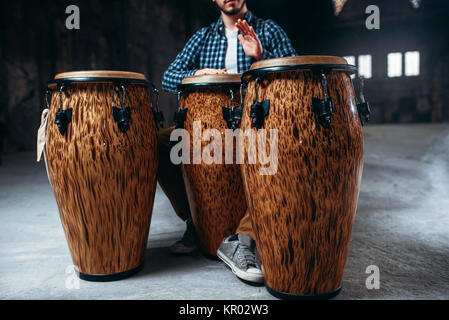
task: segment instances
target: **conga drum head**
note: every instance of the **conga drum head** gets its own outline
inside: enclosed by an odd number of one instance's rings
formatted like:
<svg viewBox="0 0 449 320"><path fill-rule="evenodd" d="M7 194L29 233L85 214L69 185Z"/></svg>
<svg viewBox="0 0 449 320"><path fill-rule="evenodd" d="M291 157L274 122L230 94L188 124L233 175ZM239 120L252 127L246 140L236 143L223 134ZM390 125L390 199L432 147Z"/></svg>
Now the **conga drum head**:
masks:
<svg viewBox="0 0 449 320"><path fill-rule="evenodd" d="M181 165L193 221L204 253L208 256L215 256L218 248L225 237L234 233L246 211L247 206L242 181L240 167L234 163L230 164L225 163L226 156L224 148L210 150L211 142L194 135L206 132L214 132L212 139L222 139L222 146L225 146L225 133L228 128L228 124L225 120L224 115L233 108L238 107L240 103L241 74L225 74L221 75L207 75L186 77L178 88L180 92L180 99L179 104L181 111L185 112L185 120L181 126L190 134L190 163ZM200 141L194 144L194 140ZM214 161L219 157L220 161Z"/></svg>
<svg viewBox="0 0 449 320"><path fill-rule="evenodd" d="M148 87L148 81L143 74L119 71L80 71L57 74L47 85L52 93L47 128L47 137L45 152L50 182L54 192L63 226L76 271L82 279L94 281L107 281L116 280L132 275L142 268L153 208L158 163L157 144L157 134Z"/></svg>
<svg viewBox="0 0 449 320"><path fill-rule="evenodd" d="M355 100L355 95L350 76L357 71L356 67L349 65L344 58L330 56L300 56L257 61L242 77L247 86L241 130L253 132L270 146L268 154L262 156L270 158L274 154L272 166L259 162L242 164L242 173L251 219L256 236L257 246L264 272L265 283L270 293L282 298L315 298L332 297L340 291L355 216L363 167L363 134ZM245 143L245 154L258 149L259 137L257 143L253 141ZM271 139L271 132L276 139Z"/></svg>
<svg viewBox="0 0 449 320"><path fill-rule="evenodd" d="M341 71L346 71L353 73L357 71L356 67L348 64L344 58L333 56L319 56L307 55L305 56L297 56L280 58L268 59L255 62L248 71L243 74L244 78L251 75L257 75L263 72L263 73L280 71L297 70L312 70L321 68L324 69L329 69Z"/></svg>
<svg viewBox="0 0 449 320"><path fill-rule="evenodd" d="M201 86L206 87L212 87L216 86L225 87L236 87L238 88L241 84L241 74L219 74L215 75L211 75L189 76L184 78L181 85L179 87L180 89L184 88L201 87Z"/></svg>
<svg viewBox="0 0 449 320"><path fill-rule="evenodd" d="M74 83L78 82L83 83L112 83L131 84L129 83L138 84L148 84L149 82L144 74L132 72L124 71L115 71L99 70L97 71L80 71L68 72L60 73L55 76L53 80L49 81L48 86L49 88L53 89L60 85L64 83Z"/></svg>

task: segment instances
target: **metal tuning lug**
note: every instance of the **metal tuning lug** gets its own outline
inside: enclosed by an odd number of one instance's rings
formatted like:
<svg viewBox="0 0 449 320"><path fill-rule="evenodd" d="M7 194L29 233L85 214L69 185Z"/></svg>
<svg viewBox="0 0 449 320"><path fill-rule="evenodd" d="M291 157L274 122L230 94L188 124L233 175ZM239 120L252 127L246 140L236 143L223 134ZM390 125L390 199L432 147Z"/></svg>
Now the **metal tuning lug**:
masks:
<svg viewBox="0 0 449 320"><path fill-rule="evenodd" d="M229 129L235 130L239 127L243 112L242 99L241 97L241 102L240 106L236 107L233 106L234 102L234 93L232 89L230 91L231 99L231 103L229 108L227 107L222 107L222 111L224 122L225 120Z"/></svg>
<svg viewBox="0 0 449 320"><path fill-rule="evenodd" d="M320 125L327 129L330 128L332 118L333 110L333 103L331 97L327 97L327 92L326 94L327 88L326 76L323 71L320 74L321 82L321 86L323 95L323 99L317 98L312 98L312 108L317 116L317 120Z"/></svg>
<svg viewBox="0 0 449 320"><path fill-rule="evenodd" d="M162 128L165 120L163 114L159 110L159 92L156 87L152 84L151 83L152 89L150 95L152 98L152 110L157 129ZM155 102L154 101L153 97L156 97Z"/></svg>
<svg viewBox="0 0 449 320"><path fill-rule="evenodd" d="M176 113L175 111L174 120L177 129L182 128L184 128L184 123L186 119L188 109L186 108L184 109L179 109Z"/></svg>
<svg viewBox="0 0 449 320"><path fill-rule="evenodd" d="M364 92L364 78L360 76L358 77L359 81L359 88L360 92L359 94L360 98L360 102L358 104L357 102L357 107L360 119L362 126L366 123L364 122L369 122L371 112L369 104L365 99Z"/></svg>
<svg viewBox="0 0 449 320"><path fill-rule="evenodd" d="M117 123L119 129L122 133L126 133L129 128L129 124L131 120L131 114L130 109L129 107L121 108L120 108L113 106L113 115L114 119Z"/></svg>
<svg viewBox="0 0 449 320"><path fill-rule="evenodd" d="M181 109L180 102L180 100L182 93L180 90L177 95L178 107L178 111L175 112L174 116L174 120L177 129L184 128L184 123L186 120L188 109L188 108Z"/></svg>
<svg viewBox="0 0 449 320"><path fill-rule="evenodd" d="M237 106L239 107L234 107L230 108L226 107L222 107L223 117L223 118L226 122L229 129L235 130L239 127L243 112L243 107L241 106Z"/></svg>
<svg viewBox="0 0 449 320"><path fill-rule="evenodd" d="M113 111L113 117L114 119L117 123L119 129L122 133L126 133L130 127L131 117L131 111L130 107L125 107L126 89L124 85L121 85L122 93L122 95L121 108L119 108L114 106L112 107Z"/></svg>
<svg viewBox="0 0 449 320"><path fill-rule="evenodd" d="M269 112L270 104L270 100L265 100L262 102L254 101L253 105L251 107L250 117L252 118L252 126L258 129L261 129L264 124L265 117L268 116Z"/></svg>
<svg viewBox="0 0 449 320"><path fill-rule="evenodd" d="M72 117L72 108L71 108L64 110L63 109L62 93L65 88L63 84L60 88L60 106L58 110L55 115L55 119L54 123L56 124L61 135L65 135L67 131L68 125L71 121Z"/></svg>
<svg viewBox="0 0 449 320"><path fill-rule="evenodd" d="M269 114L270 104L270 100L268 99L261 102L258 101L258 89L257 89L259 78L256 78L255 82L255 86L256 98L252 106L251 107L250 116L252 119L252 126L258 129L261 129L264 124L265 119Z"/></svg>
<svg viewBox="0 0 449 320"><path fill-rule="evenodd" d="M56 124L61 135L65 135L67 131L68 125L71 121L72 115L72 109L68 109L66 110L60 110L56 112L55 119L55 124Z"/></svg>

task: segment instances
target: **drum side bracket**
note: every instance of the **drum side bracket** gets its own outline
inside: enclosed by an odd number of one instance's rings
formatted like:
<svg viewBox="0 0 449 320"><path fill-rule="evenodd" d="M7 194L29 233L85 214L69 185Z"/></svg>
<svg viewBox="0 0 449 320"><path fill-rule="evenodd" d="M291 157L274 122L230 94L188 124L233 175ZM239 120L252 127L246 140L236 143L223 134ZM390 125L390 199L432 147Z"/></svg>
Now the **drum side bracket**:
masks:
<svg viewBox="0 0 449 320"><path fill-rule="evenodd" d="M159 106L159 100L160 94L159 96L159 91L152 82L151 84L152 90L150 91L150 95L152 103L152 110L157 129L162 128L163 128L163 124L165 120L163 115L161 111L160 113Z"/></svg>
<svg viewBox="0 0 449 320"><path fill-rule="evenodd" d="M66 87L62 83L59 89L60 102L60 106L58 110L55 115L55 119L54 123L56 124L61 135L65 135L67 131L68 125L71 121L72 117L72 113L73 109L71 108L64 110L63 109L63 91L64 91Z"/></svg>
<svg viewBox="0 0 449 320"><path fill-rule="evenodd" d="M364 122L369 122L371 112L370 107L368 101L365 100L364 91L364 79L362 76L358 76L360 93L359 94L360 98L360 102L358 104L357 102L357 107L360 119L362 126L366 123Z"/></svg>
<svg viewBox="0 0 449 320"><path fill-rule="evenodd" d="M320 79L322 93L323 97L322 99L314 97L312 99L312 109L316 115L318 123L325 128L328 129L330 128L331 120L333 112L333 106L332 97L328 97L327 92L327 80L326 76L329 72L329 70L323 69L317 69L313 72L319 75Z"/></svg>
<svg viewBox="0 0 449 320"><path fill-rule="evenodd" d="M129 124L131 120L131 110L129 106L127 107L125 106L126 92L126 88L124 84L119 84L120 88L122 89L122 93L121 108L114 106L112 107L113 115L114 120L116 121L119 129L122 133L126 133L129 128Z"/></svg>
<svg viewBox="0 0 449 320"><path fill-rule="evenodd" d="M252 119L252 126L258 129L261 129L264 124L265 118L268 116L270 107L270 100L268 99L261 102L259 102L258 91L258 85L261 80L261 78L259 77L255 79L255 99L253 104L251 107L250 116Z"/></svg>
<svg viewBox="0 0 449 320"><path fill-rule="evenodd" d="M238 128L243 114L243 89L244 85L243 82L240 86L240 104L238 107L234 107L234 92L231 88L230 91L231 99L230 108L224 107L222 107L223 118L226 123L227 123L227 127L232 130L234 130Z"/></svg>
<svg viewBox="0 0 449 320"><path fill-rule="evenodd" d="M178 91L177 96L178 105L178 109L175 113L174 116L174 120L177 129L184 128L184 123L186 120L188 109L189 108L184 108L183 110L180 106L180 101L182 93L182 91Z"/></svg>

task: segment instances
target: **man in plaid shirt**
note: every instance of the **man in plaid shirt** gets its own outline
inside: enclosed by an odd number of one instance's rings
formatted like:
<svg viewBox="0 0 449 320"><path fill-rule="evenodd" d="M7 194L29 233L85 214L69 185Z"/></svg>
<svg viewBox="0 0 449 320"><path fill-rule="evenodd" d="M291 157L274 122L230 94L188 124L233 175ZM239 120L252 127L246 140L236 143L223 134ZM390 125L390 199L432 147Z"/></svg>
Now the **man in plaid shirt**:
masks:
<svg viewBox="0 0 449 320"><path fill-rule="evenodd" d="M164 74L162 82L162 86L165 91L176 93L177 87L186 76L223 73L227 72L225 63L228 44L228 39L226 35L226 30L239 31L237 46L237 69L235 73L242 73L248 70L252 64L258 60L291 56L296 56L297 54L285 32L274 21L261 19L253 15L251 11L247 10L245 0L213 0L219 6L222 11L221 17L214 23L208 27L203 28L193 35L182 51ZM236 11L240 7L240 11L232 15L232 10Z"/></svg>
<svg viewBox="0 0 449 320"><path fill-rule="evenodd" d="M285 32L273 20L263 20L255 16L247 9L246 0L212 0L222 12L219 20L208 27L203 28L193 35L182 51L164 74L162 82L162 86L165 91L176 93L177 87L186 76L232 73L242 73L248 70L252 64L258 60L291 56L296 56L297 54ZM170 134L174 127L159 132L159 151L160 159L158 181L170 200L178 216L186 222L187 228L183 238L169 249L174 253L189 253L196 250L198 242L192 221L181 171L179 167L172 164L169 156L171 147ZM247 213L242 219L235 234L223 240L217 254L232 270L238 277L244 280L257 283L263 282L263 275L259 264L255 256L256 247L249 214Z"/></svg>

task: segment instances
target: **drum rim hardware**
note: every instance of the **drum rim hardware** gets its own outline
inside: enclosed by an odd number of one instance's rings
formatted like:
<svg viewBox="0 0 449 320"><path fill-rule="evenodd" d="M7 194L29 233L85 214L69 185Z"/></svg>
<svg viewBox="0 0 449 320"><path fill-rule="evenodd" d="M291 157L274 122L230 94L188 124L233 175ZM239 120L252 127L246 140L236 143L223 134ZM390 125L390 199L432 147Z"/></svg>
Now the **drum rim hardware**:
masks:
<svg viewBox="0 0 449 320"><path fill-rule="evenodd" d="M227 74L205 75L198 75L188 76L183 79L180 89L189 87L212 86L224 86L229 85L238 87L241 82L241 78L242 74L238 73L236 74Z"/></svg>
<svg viewBox="0 0 449 320"><path fill-rule="evenodd" d="M176 129L180 129L184 128L184 123L186 120L188 109L189 108L181 108L180 104L180 100L183 92L180 89L177 94L177 100L178 108L176 112L174 113L174 117L173 121L175 122L176 128Z"/></svg>
<svg viewBox="0 0 449 320"><path fill-rule="evenodd" d="M252 117L252 127L255 127L256 129L260 129L264 126L265 118L269 115L270 105L270 99L265 100L261 102L259 102L258 90L258 84L262 79L262 77L257 77L255 80L255 99L251 107L250 114L251 119Z"/></svg>
<svg viewBox="0 0 449 320"><path fill-rule="evenodd" d="M352 65L334 64L304 64L302 65L291 65L277 66L267 67L246 71L242 76L242 80L250 81L256 78L264 78L267 73L272 73L286 71L311 71L313 72L317 70L342 71L354 73L358 72L357 71L357 67Z"/></svg>
<svg viewBox="0 0 449 320"><path fill-rule="evenodd" d="M327 93L328 90L327 85L326 71L321 69L319 73L323 99L318 98L314 97L312 99L312 111L316 114L318 123L325 128L329 129L331 124L333 111L333 104L332 97L328 96Z"/></svg>
<svg viewBox="0 0 449 320"><path fill-rule="evenodd" d="M364 126L365 122L369 122L370 118L371 111L370 108L368 101L365 100L364 91L364 77L359 75L357 76L359 83L359 95L360 99L358 103L357 104L357 108L362 126Z"/></svg>
<svg viewBox="0 0 449 320"><path fill-rule="evenodd" d="M184 83L180 84L177 86L178 90L181 90L189 88L208 87L223 87L226 89L231 89L237 87L241 85L241 82L224 82L220 83L214 82L205 82L203 83Z"/></svg>
<svg viewBox="0 0 449 320"><path fill-rule="evenodd" d="M160 96L159 91L155 86L153 83L150 83L152 90L150 93L150 97L152 104L152 110L157 129L163 128L164 121L165 121L164 117L162 113L159 109L159 100ZM153 97L156 96L156 101L154 104Z"/></svg>
<svg viewBox="0 0 449 320"><path fill-rule="evenodd" d="M51 98L51 94L54 89L65 89L73 83L85 84L90 83L111 83L117 87L127 87L131 85L145 85L148 89L151 85L152 90L150 94L150 99L152 99L152 109L157 129L163 126L164 118L162 112L159 111L159 92L153 83L146 79L144 75L132 72L114 71L84 71L80 72L69 72L56 75L54 79L48 82L45 100L48 108L50 108ZM121 108L113 106L113 114L114 118L123 134L127 131L125 123L131 121L131 111L129 107L124 108L124 101L121 101ZM60 106L58 117L60 133L64 135L67 128L63 128L66 121L66 127L71 121L72 113L72 109L63 110ZM121 121L123 125L119 125L118 121ZM50 94L50 102L47 100ZM155 104L153 99L156 95ZM88 76L92 74L94 76Z"/></svg>
<svg viewBox="0 0 449 320"><path fill-rule="evenodd" d="M61 135L65 135L67 131L68 125L71 121L72 117L73 109L71 108L64 110L63 107L63 92L66 87L63 82L59 89L60 105L58 110L55 115L55 118L54 123L56 124Z"/></svg>
<svg viewBox="0 0 449 320"><path fill-rule="evenodd" d="M126 92L126 86L123 84L121 84L120 87L122 89L122 93L121 108L112 105L113 117L119 129L122 133L126 133L128 130L130 126L129 125L131 121L131 110L129 106L125 106Z"/></svg>
<svg viewBox="0 0 449 320"><path fill-rule="evenodd" d="M316 65L319 64L329 64L348 65L347 60L339 56L321 55L299 55L297 56L290 56L286 57L274 58L264 60L260 60L251 65L250 70L258 69L267 67L276 66L292 66L299 65L312 64Z"/></svg>
<svg viewBox="0 0 449 320"><path fill-rule="evenodd" d="M184 83L178 85L177 100L178 105L177 110L174 114L174 118L173 120L175 124L177 129L184 128L184 123L186 119L188 111L188 108L181 108L180 103L181 97L185 90L198 88L217 87L223 88L224 90L233 91L237 88L242 86L242 81L236 82L193 82L193 80L203 76L197 76L191 77L192 82ZM237 113L235 120L240 123L241 116L238 120L237 118L239 117ZM243 103L241 103L242 113L243 111ZM239 113L238 112L237 108L234 108L235 112ZM239 127L237 123L235 128ZM231 98L233 99L233 95ZM232 108L232 101L231 106Z"/></svg>
<svg viewBox="0 0 449 320"><path fill-rule="evenodd" d="M51 88L58 87L65 84L69 85L73 83L105 83L122 84L126 86L133 84L141 84L148 85L150 82L147 80L140 79L124 78L112 78L90 77L81 77L77 78L72 78L54 79L48 82L48 87Z"/></svg>
<svg viewBox="0 0 449 320"><path fill-rule="evenodd" d="M231 100L229 108L224 106L222 108L223 119L226 123L228 128L234 131L235 130L240 127L239 126L242 118L243 112L243 89L244 85L245 84L241 83L240 88L240 105L236 107L234 105L234 92L231 88L230 90Z"/></svg>
<svg viewBox="0 0 449 320"><path fill-rule="evenodd" d="M47 88L45 94L45 101L47 109L50 109L51 105L52 95L53 90L49 88Z"/></svg>

